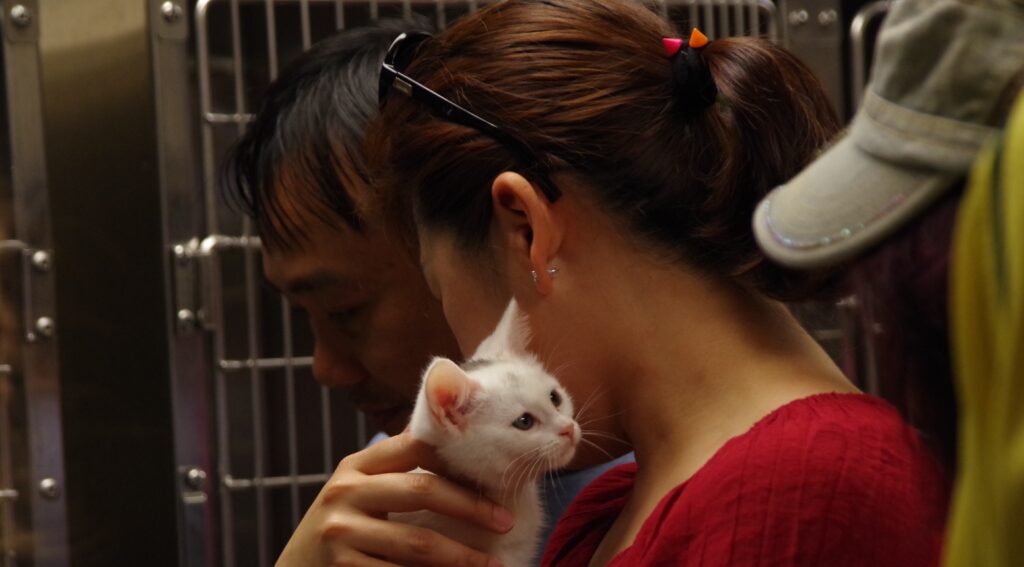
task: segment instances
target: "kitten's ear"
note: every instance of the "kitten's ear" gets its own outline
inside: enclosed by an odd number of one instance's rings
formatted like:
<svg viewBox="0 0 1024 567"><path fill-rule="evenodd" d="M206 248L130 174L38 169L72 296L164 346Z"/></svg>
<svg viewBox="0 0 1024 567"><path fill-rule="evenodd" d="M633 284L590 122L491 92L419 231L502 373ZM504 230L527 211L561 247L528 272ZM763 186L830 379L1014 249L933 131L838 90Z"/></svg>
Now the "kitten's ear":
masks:
<svg viewBox="0 0 1024 567"><path fill-rule="evenodd" d="M449 429L460 431L466 426L468 415L473 406L473 395L479 387L465 372L449 359L437 357L426 370L424 382L424 392L430 411L431 416L436 425Z"/></svg>
<svg viewBox="0 0 1024 567"><path fill-rule="evenodd" d="M486 360L501 358L502 354L509 353L520 356L529 354L527 347L530 337L530 331L526 317L519 308L516 300L512 299L493 333L482 342L472 358Z"/></svg>

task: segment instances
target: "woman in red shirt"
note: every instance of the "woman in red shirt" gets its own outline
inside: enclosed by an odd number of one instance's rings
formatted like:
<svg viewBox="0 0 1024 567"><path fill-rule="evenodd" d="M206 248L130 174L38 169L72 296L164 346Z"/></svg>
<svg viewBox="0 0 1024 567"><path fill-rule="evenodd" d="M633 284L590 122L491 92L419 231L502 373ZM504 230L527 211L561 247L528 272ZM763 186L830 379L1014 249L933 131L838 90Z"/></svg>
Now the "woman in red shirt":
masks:
<svg viewBox="0 0 1024 567"><path fill-rule="evenodd" d="M746 433L730 439L703 467L664 496L642 525L631 545L608 560L600 557L619 516L628 508L638 473L635 463L610 470L581 493L562 517L544 555L543 566L585 566L591 564L615 566L794 565L858 566L863 565L938 565L948 490L937 464L895 410L877 398L854 394L822 394L790 402L768 415Z"/></svg>
<svg viewBox="0 0 1024 567"><path fill-rule="evenodd" d="M749 219L760 197L799 171L837 133L838 123L819 82L797 58L770 42L747 38L710 41L697 32L682 40L660 16L629 0L506 0L461 20L441 35L400 37L386 60L381 79L382 116L367 138L381 200L367 204L413 245L463 352L472 353L513 296L530 319L533 351L556 373L583 409L579 418L596 448L583 447L576 464L585 466L633 448L637 462L611 471L584 492L560 521L544 557L544 565L934 565L943 528L946 490L942 472L897 412L882 401L859 394L783 305L818 284L769 264L754 244ZM458 549L441 537L421 549L425 564L443 564L430 551ZM377 527L371 534L381 550L406 544Z"/></svg>

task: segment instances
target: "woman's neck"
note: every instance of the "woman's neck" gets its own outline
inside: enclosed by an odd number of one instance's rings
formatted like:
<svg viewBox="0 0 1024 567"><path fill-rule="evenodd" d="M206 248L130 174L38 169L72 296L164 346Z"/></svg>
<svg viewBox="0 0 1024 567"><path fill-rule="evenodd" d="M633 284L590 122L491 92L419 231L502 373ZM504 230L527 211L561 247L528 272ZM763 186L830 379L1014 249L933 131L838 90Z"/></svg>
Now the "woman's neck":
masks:
<svg viewBox="0 0 1024 567"><path fill-rule="evenodd" d="M645 521L665 494L698 471L726 441L747 431L754 423L785 403L817 393L855 390L815 341L805 332L782 304L732 285L715 282L673 268L630 266L628 278L612 278L610 274L587 273L598 283L577 299L601 306L603 320L587 327L596 330L592 350L604 354L596 365L622 413L617 417L617 429L627 437L635 452L638 469L631 496L602 543L591 564L602 565L632 543Z"/></svg>
<svg viewBox="0 0 1024 567"><path fill-rule="evenodd" d="M594 274L591 301L601 306L603 322L595 322L597 351L604 354L599 368L609 370L602 378L617 401L619 428L633 445L641 471L638 483L643 482L649 471L671 471L676 484L696 471L726 440L749 429L756 421L785 403L817 393L856 390L782 304L745 289L640 259L628 267L629 278ZM624 264L608 262L604 266Z"/></svg>

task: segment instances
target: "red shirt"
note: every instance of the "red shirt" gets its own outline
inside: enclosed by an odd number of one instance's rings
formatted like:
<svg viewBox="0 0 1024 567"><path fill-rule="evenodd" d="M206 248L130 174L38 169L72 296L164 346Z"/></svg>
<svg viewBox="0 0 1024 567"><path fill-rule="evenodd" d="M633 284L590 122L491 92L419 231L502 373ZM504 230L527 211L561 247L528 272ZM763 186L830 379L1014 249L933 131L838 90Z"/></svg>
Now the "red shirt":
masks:
<svg viewBox="0 0 1024 567"><path fill-rule="evenodd" d="M608 567L701 566L938 566L946 516L949 486L940 467L896 410L878 398L856 394L823 394L791 402L769 414L746 433L729 440L696 474L669 492L646 520L632 545L609 562ZM559 521L543 556L542 567L585 567L630 496L638 465L629 463L610 470L581 492Z"/></svg>

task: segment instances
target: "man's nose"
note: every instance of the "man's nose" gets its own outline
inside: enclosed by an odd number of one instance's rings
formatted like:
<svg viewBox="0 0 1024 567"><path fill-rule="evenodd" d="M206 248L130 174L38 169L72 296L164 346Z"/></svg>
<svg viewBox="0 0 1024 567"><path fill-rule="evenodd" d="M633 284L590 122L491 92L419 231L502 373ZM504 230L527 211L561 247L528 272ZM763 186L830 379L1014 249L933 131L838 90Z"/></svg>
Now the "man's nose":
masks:
<svg viewBox="0 0 1024 567"><path fill-rule="evenodd" d="M336 351L320 341L317 341L314 348L312 371L315 380L320 384L328 387L351 386L365 380L366 374L356 359L348 354Z"/></svg>

